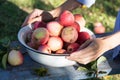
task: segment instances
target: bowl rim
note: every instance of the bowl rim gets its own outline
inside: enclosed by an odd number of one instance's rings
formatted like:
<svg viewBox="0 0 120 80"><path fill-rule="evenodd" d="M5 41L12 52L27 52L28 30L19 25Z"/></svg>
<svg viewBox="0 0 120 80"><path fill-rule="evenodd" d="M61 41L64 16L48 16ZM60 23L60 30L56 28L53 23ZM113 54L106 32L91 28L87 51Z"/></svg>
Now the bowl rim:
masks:
<svg viewBox="0 0 120 80"><path fill-rule="evenodd" d="M32 24L29 24L25 26L23 28L22 26L20 30L19 30L17 35L18 39L18 40L20 43L21 44L27 49L39 54L47 55L52 56L70 56L70 54L58 54L60 53L56 54L52 54L54 53L50 54L41 52L34 49L30 47L26 44L23 44L22 41L21 41L19 36L21 35L22 30L27 29L28 28L33 29L33 28ZM95 34L90 30L86 28L85 27L85 31L86 29L89 30L95 37Z"/></svg>

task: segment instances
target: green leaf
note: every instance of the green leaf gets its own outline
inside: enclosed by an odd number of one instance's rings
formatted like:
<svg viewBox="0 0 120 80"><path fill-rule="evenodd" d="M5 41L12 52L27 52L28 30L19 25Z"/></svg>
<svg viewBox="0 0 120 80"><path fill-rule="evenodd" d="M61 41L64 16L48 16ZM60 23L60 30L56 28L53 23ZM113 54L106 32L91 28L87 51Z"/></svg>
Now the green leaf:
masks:
<svg viewBox="0 0 120 80"><path fill-rule="evenodd" d="M48 69L47 69L43 67L41 68L34 69L34 73L39 76L43 76L42 77L47 75L48 71Z"/></svg>
<svg viewBox="0 0 120 80"><path fill-rule="evenodd" d="M88 76L90 76L95 75L95 71L89 71L89 72L85 74Z"/></svg>
<svg viewBox="0 0 120 80"><path fill-rule="evenodd" d="M2 45L2 43L0 43L0 53L7 52L7 48Z"/></svg>
<svg viewBox="0 0 120 80"><path fill-rule="evenodd" d="M97 60L93 61L87 64L86 67L87 69L92 70L96 70L97 65L96 64L97 62L95 61Z"/></svg>
<svg viewBox="0 0 120 80"><path fill-rule="evenodd" d="M91 69L96 71L97 69L97 61L95 61L93 65L92 64Z"/></svg>
<svg viewBox="0 0 120 80"><path fill-rule="evenodd" d="M88 69L84 67L81 66L76 69L79 71L88 72Z"/></svg>
<svg viewBox="0 0 120 80"><path fill-rule="evenodd" d="M97 62L97 66L99 66L99 64L106 61L107 60L106 57L102 56L98 58Z"/></svg>
<svg viewBox="0 0 120 80"><path fill-rule="evenodd" d="M6 63L7 65L7 60L8 54L7 53L3 55L5 56L2 57L2 65L5 70L7 68Z"/></svg>
<svg viewBox="0 0 120 80"><path fill-rule="evenodd" d="M8 48L9 47L11 42L10 39L6 38L2 40L5 40L3 42L3 46Z"/></svg>

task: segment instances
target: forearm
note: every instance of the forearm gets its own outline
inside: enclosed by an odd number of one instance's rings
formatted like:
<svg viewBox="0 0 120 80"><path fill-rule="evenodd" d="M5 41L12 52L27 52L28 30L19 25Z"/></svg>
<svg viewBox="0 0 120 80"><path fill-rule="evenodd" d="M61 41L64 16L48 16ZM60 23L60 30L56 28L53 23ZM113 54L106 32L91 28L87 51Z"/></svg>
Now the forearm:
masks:
<svg viewBox="0 0 120 80"><path fill-rule="evenodd" d="M53 17L57 17L65 10L72 10L80 6L81 6L83 5L78 2L76 1L78 0L68 0L60 6L55 9L51 11L50 10L51 14L54 14Z"/></svg>
<svg viewBox="0 0 120 80"><path fill-rule="evenodd" d="M104 41L105 39L105 44L109 45L107 46L109 51L111 49L112 49L119 45L120 45L120 31L118 32L117 32L109 36L105 37Z"/></svg>

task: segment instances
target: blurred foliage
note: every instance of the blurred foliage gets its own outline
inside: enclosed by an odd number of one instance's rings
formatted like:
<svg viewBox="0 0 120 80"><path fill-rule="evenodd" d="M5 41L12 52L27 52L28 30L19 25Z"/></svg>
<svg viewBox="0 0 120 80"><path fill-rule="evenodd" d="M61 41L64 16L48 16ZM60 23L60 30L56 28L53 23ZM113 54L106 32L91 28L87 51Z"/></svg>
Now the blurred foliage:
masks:
<svg viewBox="0 0 120 80"><path fill-rule="evenodd" d="M82 14L87 22L86 27L90 28L92 31L93 27L93 23L97 22L101 22L106 28L106 32L109 32L113 30L115 21L119 8L120 0L112 1L114 0L104 0L106 1L97 0L95 4L90 8L88 8L84 9L84 10L79 8L73 11L75 12L72 13L78 13Z"/></svg>

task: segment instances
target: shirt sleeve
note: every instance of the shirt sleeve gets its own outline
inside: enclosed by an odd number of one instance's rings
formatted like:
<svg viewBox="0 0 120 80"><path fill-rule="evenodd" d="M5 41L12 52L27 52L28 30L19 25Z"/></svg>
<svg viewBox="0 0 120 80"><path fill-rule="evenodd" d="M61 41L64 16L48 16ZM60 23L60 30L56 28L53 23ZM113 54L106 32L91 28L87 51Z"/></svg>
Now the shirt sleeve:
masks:
<svg viewBox="0 0 120 80"><path fill-rule="evenodd" d="M118 31L120 31L120 11L119 11L117 16L114 29L114 33ZM117 57L120 53L120 45L116 47L113 51L113 59Z"/></svg>
<svg viewBox="0 0 120 80"><path fill-rule="evenodd" d="M90 7L94 4L96 0L76 0L89 8Z"/></svg>
<svg viewBox="0 0 120 80"><path fill-rule="evenodd" d="M114 32L120 31L120 9L116 18L115 27L114 28Z"/></svg>

